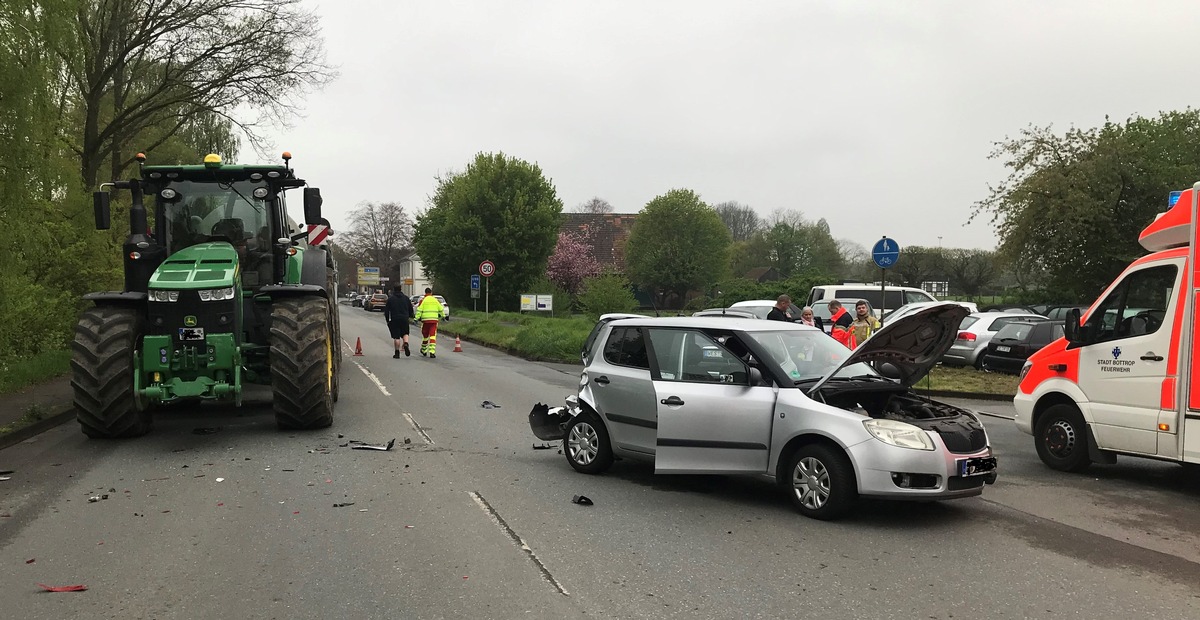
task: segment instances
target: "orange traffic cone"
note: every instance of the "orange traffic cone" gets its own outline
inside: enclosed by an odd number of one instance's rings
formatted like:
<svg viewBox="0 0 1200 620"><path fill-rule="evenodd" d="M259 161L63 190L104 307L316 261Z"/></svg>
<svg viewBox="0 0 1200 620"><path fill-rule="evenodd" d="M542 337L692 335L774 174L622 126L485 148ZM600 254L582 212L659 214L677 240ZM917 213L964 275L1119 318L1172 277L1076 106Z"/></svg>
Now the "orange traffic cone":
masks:
<svg viewBox="0 0 1200 620"><path fill-rule="evenodd" d="M456 336L456 340L455 347L452 352L463 352L463 350L461 346L461 341L460 337Z"/></svg>
<svg viewBox="0 0 1200 620"><path fill-rule="evenodd" d="M355 349L354 356L363 356L363 353L361 343L361 336L356 341L356 345Z"/></svg>

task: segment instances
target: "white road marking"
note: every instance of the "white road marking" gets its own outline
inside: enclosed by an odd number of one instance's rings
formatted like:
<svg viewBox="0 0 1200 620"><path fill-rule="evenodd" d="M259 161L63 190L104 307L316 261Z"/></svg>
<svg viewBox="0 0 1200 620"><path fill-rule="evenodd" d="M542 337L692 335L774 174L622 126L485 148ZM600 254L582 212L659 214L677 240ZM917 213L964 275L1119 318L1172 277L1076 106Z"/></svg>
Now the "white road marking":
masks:
<svg viewBox="0 0 1200 620"><path fill-rule="evenodd" d="M354 363L380 390L385 396L390 396L390 394L386 388L377 377L361 364L356 361Z"/></svg>
<svg viewBox="0 0 1200 620"><path fill-rule="evenodd" d="M420 425L418 424L410 413L405 412L401 413L414 429L423 439L428 444L433 446L434 442Z"/></svg>
<svg viewBox="0 0 1200 620"><path fill-rule="evenodd" d="M554 578L547 568L519 535L510 527L490 504L476 492L470 491L469 494L476 503L515 545L525 552L545 579L550 583L563 595L569 596L569 594L558 580Z"/></svg>

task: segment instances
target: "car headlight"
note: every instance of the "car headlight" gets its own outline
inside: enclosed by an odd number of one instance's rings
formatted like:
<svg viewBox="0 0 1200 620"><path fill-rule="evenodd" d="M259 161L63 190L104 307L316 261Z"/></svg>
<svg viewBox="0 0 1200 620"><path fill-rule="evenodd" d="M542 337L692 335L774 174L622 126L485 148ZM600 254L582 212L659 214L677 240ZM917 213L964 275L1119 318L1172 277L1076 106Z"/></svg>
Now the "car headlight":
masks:
<svg viewBox="0 0 1200 620"><path fill-rule="evenodd" d="M233 299L235 291L233 286L223 288L198 291L199 295L201 301L215 301Z"/></svg>
<svg viewBox="0 0 1200 620"><path fill-rule="evenodd" d="M1023 365L1019 374L1019 380L1023 380L1032 367L1032 363L1030 361L1026 360Z"/></svg>
<svg viewBox="0 0 1200 620"><path fill-rule="evenodd" d="M179 298L179 291L173 291L152 289L148 291L148 296L150 301L159 302L177 302Z"/></svg>
<svg viewBox="0 0 1200 620"><path fill-rule="evenodd" d="M934 444L925 431L913 425L895 420L885 419L868 419L863 422L866 429L877 439L887 444L903 448L926 450L935 450Z"/></svg>

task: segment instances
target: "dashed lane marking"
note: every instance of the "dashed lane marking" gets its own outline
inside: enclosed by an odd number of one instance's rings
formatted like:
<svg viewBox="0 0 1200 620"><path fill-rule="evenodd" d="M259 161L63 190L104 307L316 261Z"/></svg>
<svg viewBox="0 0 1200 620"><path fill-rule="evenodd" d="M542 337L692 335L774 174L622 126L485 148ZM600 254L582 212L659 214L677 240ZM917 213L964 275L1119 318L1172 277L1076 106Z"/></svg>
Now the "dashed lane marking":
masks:
<svg viewBox="0 0 1200 620"><path fill-rule="evenodd" d="M391 396L386 388L377 377L361 364L356 361L353 363L374 383L385 396Z"/></svg>
<svg viewBox="0 0 1200 620"><path fill-rule="evenodd" d="M434 442L422 427L418 424L410 413L405 412L401 414L409 423L413 428L423 439L428 444L433 446Z"/></svg>
<svg viewBox="0 0 1200 620"><path fill-rule="evenodd" d="M569 596L569 594L558 580L554 577L529 546L503 519L495 509L478 492L470 491L469 494L476 503L517 547L524 551L537 568L545 580L551 584L563 595Z"/></svg>

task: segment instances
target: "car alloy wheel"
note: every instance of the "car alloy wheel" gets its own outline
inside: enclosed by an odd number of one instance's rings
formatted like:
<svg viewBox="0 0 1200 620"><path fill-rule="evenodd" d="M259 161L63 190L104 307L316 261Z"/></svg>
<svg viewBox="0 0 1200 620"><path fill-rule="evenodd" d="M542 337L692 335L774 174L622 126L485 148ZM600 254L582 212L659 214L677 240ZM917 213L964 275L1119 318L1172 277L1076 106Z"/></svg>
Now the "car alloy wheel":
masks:
<svg viewBox="0 0 1200 620"><path fill-rule="evenodd" d="M818 510L824 506L829 499L830 491L829 473L824 464L816 458L810 456L802 459L797 463L793 473L793 489L802 505L811 510Z"/></svg>
<svg viewBox="0 0 1200 620"><path fill-rule="evenodd" d="M588 422L581 422L573 426L568 437L568 448L571 460L582 466L589 466L596 458L599 451L599 439L594 428Z"/></svg>

